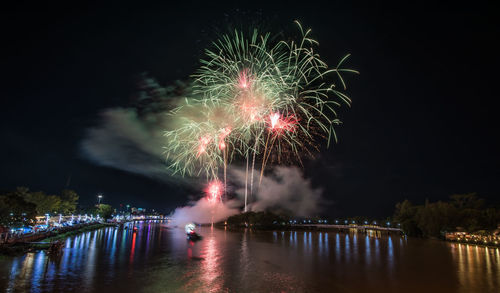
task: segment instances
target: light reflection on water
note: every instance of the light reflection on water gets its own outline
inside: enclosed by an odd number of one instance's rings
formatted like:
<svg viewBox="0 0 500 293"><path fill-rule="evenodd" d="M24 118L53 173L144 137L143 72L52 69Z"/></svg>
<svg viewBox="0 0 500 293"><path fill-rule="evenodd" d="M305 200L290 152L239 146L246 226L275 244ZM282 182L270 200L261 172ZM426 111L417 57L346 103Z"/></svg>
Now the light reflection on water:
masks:
<svg viewBox="0 0 500 293"><path fill-rule="evenodd" d="M111 227L81 234L67 239L61 257L51 258L43 251L28 254L18 257L5 257L0 259L0 288L8 292L47 292L51 291L108 292L324 292L493 292L500 286L500 249L426 240L402 238L396 235L386 236L375 233L366 234L300 231L232 231L207 227L198 229L204 238L197 242L188 242L182 228L168 228L165 223L140 223L138 233L133 233L131 228L123 230Z"/></svg>
<svg viewBox="0 0 500 293"><path fill-rule="evenodd" d="M493 288L499 288L500 272L499 267L500 261L499 248L494 248L482 247L465 244L452 244L452 253L453 257L458 264L458 268L457 272L461 290L459 292L469 292L466 288L476 288L480 289L484 292L487 292Z"/></svg>

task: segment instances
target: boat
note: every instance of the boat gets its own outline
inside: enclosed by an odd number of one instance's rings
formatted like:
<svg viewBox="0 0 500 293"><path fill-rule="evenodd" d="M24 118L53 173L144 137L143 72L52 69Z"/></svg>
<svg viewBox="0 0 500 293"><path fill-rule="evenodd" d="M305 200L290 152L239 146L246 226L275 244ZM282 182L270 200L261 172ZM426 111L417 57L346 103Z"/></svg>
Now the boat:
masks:
<svg viewBox="0 0 500 293"><path fill-rule="evenodd" d="M185 226L185 230L187 235L187 239L191 241L197 241L202 239L202 236L198 234L194 231L195 229L195 224L191 223L190 223Z"/></svg>
<svg viewBox="0 0 500 293"><path fill-rule="evenodd" d="M192 232L187 234L187 239L191 241L197 241L202 239L202 236L193 231Z"/></svg>

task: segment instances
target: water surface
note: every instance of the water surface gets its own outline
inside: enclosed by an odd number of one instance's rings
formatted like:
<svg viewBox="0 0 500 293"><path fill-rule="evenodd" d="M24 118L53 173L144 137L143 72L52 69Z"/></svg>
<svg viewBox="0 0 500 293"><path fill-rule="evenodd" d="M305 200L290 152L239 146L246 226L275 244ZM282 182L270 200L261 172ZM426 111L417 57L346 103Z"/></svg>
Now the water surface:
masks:
<svg viewBox="0 0 500 293"><path fill-rule="evenodd" d="M142 222L137 233L111 227L81 234L67 239L61 257L51 258L43 251L28 254L18 257L0 257L0 288L10 292L246 292L500 292L500 251L496 249L438 241L404 238L396 236L373 237L375 235L294 231L230 231L205 227L197 231L204 236L203 240L195 243L187 241L182 228L169 228L166 223L154 222Z"/></svg>

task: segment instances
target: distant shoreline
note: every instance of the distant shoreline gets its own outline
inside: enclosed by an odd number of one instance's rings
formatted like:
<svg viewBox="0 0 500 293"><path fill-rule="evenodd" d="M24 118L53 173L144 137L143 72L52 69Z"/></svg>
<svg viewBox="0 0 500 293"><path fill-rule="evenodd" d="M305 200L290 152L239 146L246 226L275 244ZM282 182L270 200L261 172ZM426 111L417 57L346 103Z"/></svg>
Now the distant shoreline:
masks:
<svg viewBox="0 0 500 293"><path fill-rule="evenodd" d="M225 225L222 223L218 223L213 225L219 228L228 228L226 229L235 230L250 229L260 231L294 231L298 230L303 231L311 231L326 232L330 231L343 232L351 232L356 231L360 233L368 233L372 232L382 234L397 234L404 235L403 231L399 229L388 229L383 227L363 226L335 225L324 225L326 224L318 225L296 225L255 225L257 224L247 226L243 225ZM200 225L203 226L210 226L208 225Z"/></svg>
<svg viewBox="0 0 500 293"><path fill-rule="evenodd" d="M458 244L474 246L477 246L489 248L496 248L496 249L500 248L500 245L490 244L478 243L474 242L460 241L455 240L439 239L440 240L451 243Z"/></svg>
<svg viewBox="0 0 500 293"><path fill-rule="evenodd" d="M355 231L352 231L356 229L329 227L316 227L308 225L300 225L266 226L253 225L248 227L240 225L225 225L222 223L214 223L214 227L225 229L226 228L231 231L241 231L247 229L255 231L268 231L266 232L275 231L279 232L284 231L299 231L322 232L327 232L350 233ZM387 235L394 235L405 236L410 238L426 240L434 240L452 243L467 245L473 245L482 247L493 248L499 248L499 245L479 243L480 242L471 242L452 240L443 238L429 237L431 238L406 236L402 231L396 232L398 231L382 231L368 230L374 232L374 234L378 236ZM361 229L357 229L355 233L367 234L370 233L366 231L361 231ZM212 224L203 224L200 226L209 226Z"/></svg>

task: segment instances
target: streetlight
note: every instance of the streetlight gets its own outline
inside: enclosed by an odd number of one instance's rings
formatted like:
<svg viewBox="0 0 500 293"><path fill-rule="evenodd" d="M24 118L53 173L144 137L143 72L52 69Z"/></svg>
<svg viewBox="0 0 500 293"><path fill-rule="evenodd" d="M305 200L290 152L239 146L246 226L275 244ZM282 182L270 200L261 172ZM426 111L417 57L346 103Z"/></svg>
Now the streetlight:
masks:
<svg viewBox="0 0 500 293"><path fill-rule="evenodd" d="M102 194L98 194L97 198L98 196L98 204L100 205L101 200L103 196Z"/></svg>

